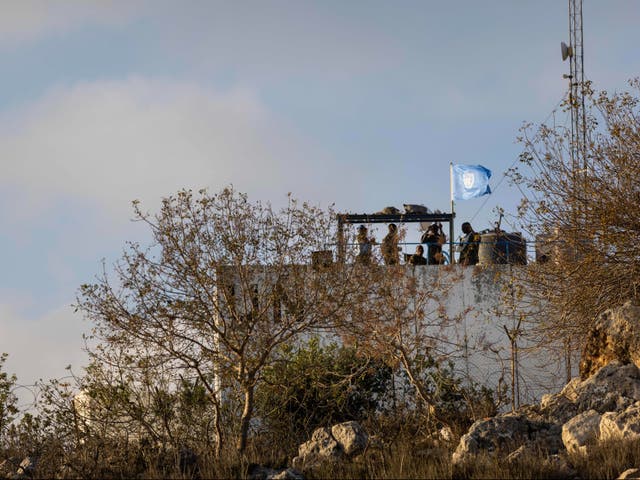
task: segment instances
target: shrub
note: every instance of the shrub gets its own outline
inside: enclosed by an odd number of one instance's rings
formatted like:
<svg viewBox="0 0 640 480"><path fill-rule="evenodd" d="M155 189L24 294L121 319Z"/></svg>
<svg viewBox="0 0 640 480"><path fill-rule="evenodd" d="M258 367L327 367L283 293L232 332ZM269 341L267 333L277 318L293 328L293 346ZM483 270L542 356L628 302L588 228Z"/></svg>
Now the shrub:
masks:
<svg viewBox="0 0 640 480"><path fill-rule="evenodd" d="M323 346L318 338L312 338L307 344L296 348L290 345L283 347L281 351L281 360L265 371L264 384L258 391L258 406L266 428L273 433L278 433L295 442L305 441L318 426L328 426L348 420L363 420L378 410L390 389L392 373L390 368L381 361L359 355L355 347L340 346L334 342Z"/></svg>

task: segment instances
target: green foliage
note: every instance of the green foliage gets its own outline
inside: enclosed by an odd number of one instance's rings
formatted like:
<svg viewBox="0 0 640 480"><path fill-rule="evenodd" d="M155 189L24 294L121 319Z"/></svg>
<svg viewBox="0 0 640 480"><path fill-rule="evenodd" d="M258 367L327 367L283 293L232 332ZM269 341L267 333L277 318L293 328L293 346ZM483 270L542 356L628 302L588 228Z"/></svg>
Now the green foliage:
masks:
<svg viewBox="0 0 640 480"><path fill-rule="evenodd" d="M424 389L433 400L438 421L446 424L458 431L464 430L477 419L495 415L498 407L494 398L494 393L491 389L462 378L455 370L452 362L439 362L429 355L417 355L413 360L411 366L412 371L415 376L414 380L420 383ZM408 379L403 383L409 391L404 391L403 395L408 398L412 387ZM419 401L416 406L418 411L424 407ZM399 376L406 377L406 372L402 369Z"/></svg>
<svg viewBox="0 0 640 480"><path fill-rule="evenodd" d="M4 371L4 365L8 355L4 353L0 355L0 440L2 439L7 429L14 419L16 414L18 413L17 402L17 398L14 392L16 385L17 379L15 375L10 375Z"/></svg>
<svg viewBox="0 0 640 480"><path fill-rule="evenodd" d="M359 355L355 347L344 347L334 343L322 346L318 338L314 338L302 347L284 346L280 351L281 360L265 371L263 384L258 391L259 410L269 429L284 431L297 441L308 438L315 428L350 420L362 420L377 410L390 388L392 371L383 362Z"/></svg>

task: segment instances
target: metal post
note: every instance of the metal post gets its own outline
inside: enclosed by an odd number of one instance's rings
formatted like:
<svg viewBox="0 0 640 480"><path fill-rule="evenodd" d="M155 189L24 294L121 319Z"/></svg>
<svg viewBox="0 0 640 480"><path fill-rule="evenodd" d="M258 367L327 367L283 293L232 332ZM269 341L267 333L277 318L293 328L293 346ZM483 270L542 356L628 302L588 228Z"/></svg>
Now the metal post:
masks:
<svg viewBox="0 0 640 480"><path fill-rule="evenodd" d="M338 215L338 219L337 242L337 263L344 263L346 255L346 248L344 236L344 230L343 217L340 215Z"/></svg>
<svg viewBox="0 0 640 480"><path fill-rule="evenodd" d="M455 215L454 216L453 207L453 201L452 203L452 217L450 222L449 223L449 236L450 238L449 242L450 246L450 264L455 264L454 241L454 237L455 233L454 228L454 221L453 219Z"/></svg>
<svg viewBox="0 0 640 480"><path fill-rule="evenodd" d="M452 265L456 263L455 259L454 244L454 234L455 236L454 223L455 213L454 209L453 188L453 164L454 163L450 162L450 191L451 209L451 213L452 217L449 223L449 231L450 257L450 264Z"/></svg>

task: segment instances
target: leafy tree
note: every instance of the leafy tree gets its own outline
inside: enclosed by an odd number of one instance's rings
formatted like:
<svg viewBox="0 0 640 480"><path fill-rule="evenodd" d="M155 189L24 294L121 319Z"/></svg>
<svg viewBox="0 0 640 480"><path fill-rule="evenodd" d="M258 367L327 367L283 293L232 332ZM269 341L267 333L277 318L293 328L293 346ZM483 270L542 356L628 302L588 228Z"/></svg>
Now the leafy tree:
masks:
<svg viewBox="0 0 640 480"><path fill-rule="evenodd" d="M559 125L524 126L521 139L524 147L520 165L510 172L511 177L526 195L520 207L520 217L524 227L532 236L546 234L548 261L535 263L527 270L531 296L542 300L548 320L543 326L556 332L563 331L565 338L582 338L599 312L637 297L640 281L640 216L640 185L637 180L640 175L640 112L637 95L640 83L637 79L630 82L633 92L607 93L591 93L590 85L586 85L589 114L584 149L572 142L571 130ZM568 101L565 107L568 111L574 106Z"/></svg>
<svg viewBox="0 0 640 480"><path fill-rule="evenodd" d="M181 456L185 454L196 456L204 462L210 460L212 442L210 438L212 414L209 402L197 382L177 378L176 382L170 372L157 365L145 365L134 369L121 366L91 363L82 377L70 376L62 380L56 379L39 385L38 415L34 417L27 414L10 429L8 443L17 454L34 453L40 457L39 468L45 477L114 478L149 476L176 477L193 472L195 467L181 464Z"/></svg>
<svg viewBox="0 0 640 480"><path fill-rule="evenodd" d="M308 438L318 426L328 426L348 420L362 420L376 412L387 401L391 383L391 368L379 360L360 353L353 347L343 346L333 342L323 346L318 338L314 337L307 344L297 347L286 345L281 348L282 361L276 362L265 370L264 381L258 392L260 411L269 430L284 432L296 442Z"/></svg>
<svg viewBox="0 0 640 480"><path fill-rule="evenodd" d="M216 449L223 444L223 425L237 425L237 450L244 453L255 404L254 395L265 368L273 362L279 347L310 331L328 327L345 313L354 283L349 279L350 270L336 265L317 269L309 265L312 251L320 250L335 237L335 214L289 198L289 204L278 212L269 205L249 202L246 196L227 187L217 194L182 192L164 199L159 214L144 213L135 201L136 219L147 224L154 242L146 248L131 242L115 267L115 280L104 272L95 283L81 286L77 307L95 324L94 335L102 344L93 351L95 361L133 370L145 366L151 373L156 365L191 379L197 378L215 418ZM237 417L222 419L223 403L240 400L241 409L225 408L224 412L237 412Z"/></svg>
<svg viewBox="0 0 640 480"><path fill-rule="evenodd" d="M438 420L458 431L463 432L477 419L495 415L499 406L496 400L496 392L483 385L479 385L457 372L452 361L439 361L428 353L424 355L416 355L412 360L412 371L413 379L409 378L406 370L400 369L400 377L406 381L399 383L401 388L403 383L411 385L415 382L420 382L421 388L428 392L433 401ZM407 395L399 397L399 401L405 400L404 410L419 412L424 406ZM409 398L411 403L407 404Z"/></svg>
<svg viewBox="0 0 640 480"><path fill-rule="evenodd" d="M449 416L444 410L441 396L444 391L436 377L443 378L444 366L449 360L463 357L463 339L456 336L457 326L468 313L469 308L450 316L445 307L450 288L459 280L460 270L442 267L437 276L422 276L414 267L400 266L358 268L358 281L361 286L359 302L355 302L349 321L341 326L341 332L347 342L358 346L359 350L381 359L398 371L407 379L414 392L412 403L420 406L429 422L448 423Z"/></svg>

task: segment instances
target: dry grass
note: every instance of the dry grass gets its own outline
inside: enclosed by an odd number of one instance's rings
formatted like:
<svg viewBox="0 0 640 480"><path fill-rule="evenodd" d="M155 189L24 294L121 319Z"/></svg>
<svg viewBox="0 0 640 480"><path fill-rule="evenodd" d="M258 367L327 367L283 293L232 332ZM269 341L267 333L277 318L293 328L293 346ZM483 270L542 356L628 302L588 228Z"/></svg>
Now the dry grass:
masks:
<svg viewBox="0 0 640 480"><path fill-rule="evenodd" d="M351 461L325 465L303 473L307 479L345 478L364 479L547 479L607 479L616 478L626 469L640 466L640 440L608 442L592 448L587 455L580 454L562 455L556 458L549 458L541 453L527 453L512 462L505 462L506 454L480 455L465 465L452 466L450 458L454 445L442 446L406 432L389 443L381 443ZM199 465L197 469L181 469L177 455L160 455L141 463L141 452L111 450L108 455L104 453L98 458L88 456L86 451L73 454L56 449L40 459L35 478L48 478L61 475L70 478L179 478L183 479L198 478L247 478L254 464L276 469L288 467L295 452L289 447L286 451L276 443L263 444L253 441L246 454L242 457L233 451L227 451L220 460L204 454L199 455ZM66 456L64 463L74 462L74 468L63 468L61 456Z"/></svg>
<svg viewBox="0 0 640 480"><path fill-rule="evenodd" d="M617 478L621 473L630 468L636 468L640 467L640 440L624 441L620 440L604 442L589 451L587 455L579 454L571 454L570 460L574 467L582 478L597 479L606 479Z"/></svg>

